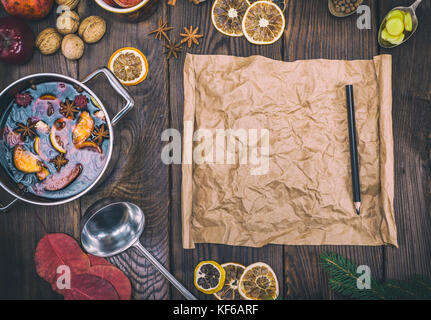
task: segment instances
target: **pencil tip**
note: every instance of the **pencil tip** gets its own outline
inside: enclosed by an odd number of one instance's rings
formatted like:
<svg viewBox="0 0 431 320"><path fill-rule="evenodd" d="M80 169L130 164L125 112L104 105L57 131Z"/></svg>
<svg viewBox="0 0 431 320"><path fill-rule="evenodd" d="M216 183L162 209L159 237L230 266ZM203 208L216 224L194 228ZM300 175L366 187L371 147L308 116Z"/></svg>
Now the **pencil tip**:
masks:
<svg viewBox="0 0 431 320"><path fill-rule="evenodd" d="M356 212L359 216L360 215L360 211L361 203L359 202L355 202L354 204L355 206Z"/></svg>

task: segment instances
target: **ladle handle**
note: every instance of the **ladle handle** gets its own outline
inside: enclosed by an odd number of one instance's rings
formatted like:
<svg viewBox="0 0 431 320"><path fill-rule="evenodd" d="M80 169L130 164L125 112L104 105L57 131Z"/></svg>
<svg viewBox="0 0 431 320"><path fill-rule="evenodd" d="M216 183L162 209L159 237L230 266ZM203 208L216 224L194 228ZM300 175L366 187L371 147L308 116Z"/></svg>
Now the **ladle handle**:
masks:
<svg viewBox="0 0 431 320"><path fill-rule="evenodd" d="M169 271L154 258L148 250L143 247L141 243L139 241L134 244L134 247L138 249L143 255L144 257L152 263L154 267L158 269L163 276L184 296L187 300L197 300L197 298L190 293Z"/></svg>

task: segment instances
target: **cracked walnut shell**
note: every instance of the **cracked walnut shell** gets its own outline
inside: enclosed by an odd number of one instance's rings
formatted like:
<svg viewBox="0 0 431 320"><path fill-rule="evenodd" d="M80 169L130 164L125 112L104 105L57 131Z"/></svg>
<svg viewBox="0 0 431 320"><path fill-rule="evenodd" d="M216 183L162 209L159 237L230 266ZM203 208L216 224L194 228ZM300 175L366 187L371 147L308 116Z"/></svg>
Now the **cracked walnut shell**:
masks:
<svg viewBox="0 0 431 320"><path fill-rule="evenodd" d="M75 9L79 3L81 1L79 0L56 0L56 2L59 6L63 6L67 7L71 10Z"/></svg>
<svg viewBox="0 0 431 320"><path fill-rule="evenodd" d="M106 31L106 23L104 19L100 17L96 16L89 16L83 20L79 28L78 33L81 38L87 43L95 43L99 41L104 35Z"/></svg>
<svg viewBox="0 0 431 320"><path fill-rule="evenodd" d="M78 30L80 19L79 15L76 12L72 11L66 11L61 14L57 17L56 25L58 32L64 35L74 33Z"/></svg>
<svg viewBox="0 0 431 320"><path fill-rule="evenodd" d="M35 42L36 46L43 55L49 55L55 53L60 48L61 40L61 35L53 28L47 28L40 32L40 33L37 37Z"/></svg>

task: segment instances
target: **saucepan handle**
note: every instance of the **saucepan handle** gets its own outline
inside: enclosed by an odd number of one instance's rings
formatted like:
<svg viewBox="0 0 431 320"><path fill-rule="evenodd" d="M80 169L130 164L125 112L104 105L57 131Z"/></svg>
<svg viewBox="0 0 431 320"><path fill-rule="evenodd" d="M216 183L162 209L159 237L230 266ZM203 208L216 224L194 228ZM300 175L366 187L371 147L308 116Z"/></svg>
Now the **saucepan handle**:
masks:
<svg viewBox="0 0 431 320"><path fill-rule="evenodd" d="M104 74L107 78L110 84L116 91L119 94L126 100L126 104L113 118L111 123L114 127L134 106L135 102L133 98L130 94L124 87L117 78L110 70L105 67L103 67L97 70L96 70L90 74L83 80L81 82L85 84L99 75Z"/></svg>
<svg viewBox="0 0 431 320"><path fill-rule="evenodd" d="M16 198L13 200L5 206L1 205L0 206L0 213L6 212L11 207L15 204L14 203L18 201L18 199Z"/></svg>

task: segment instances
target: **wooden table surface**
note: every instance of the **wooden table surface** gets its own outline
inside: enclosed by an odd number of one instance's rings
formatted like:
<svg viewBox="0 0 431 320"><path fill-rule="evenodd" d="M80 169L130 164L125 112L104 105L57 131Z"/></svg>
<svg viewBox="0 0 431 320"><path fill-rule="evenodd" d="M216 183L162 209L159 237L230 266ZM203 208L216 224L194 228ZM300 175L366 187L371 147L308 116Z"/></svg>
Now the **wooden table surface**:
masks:
<svg viewBox="0 0 431 320"><path fill-rule="evenodd" d="M38 240L47 232L65 232L79 239L81 217L87 208L99 199L112 198L134 202L145 211L147 219L147 226L141 239L145 246L188 288L201 299L213 299L198 292L193 285L193 269L198 262L208 259L224 262L233 261L245 264L262 261L271 265L278 275L282 299L342 299L328 288L327 277L317 263L321 251L334 251L344 255L359 264L368 264L377 280L392 279L406 279L415 274L431 276L431 220L429 206L431 181L429 151L429 143L431 128L431 18L431 2L425 1L418 10L419 30L409 42L393 50L382 50L377 43L378 26L388 9L400 5L409 5L413 0L364 0L371 9L372 30L361 30L356 27L358 15L343 19L334 18L329 14L326 0L289 0L286 12L287 21L285 34L281 41L269 46L250 45L244 38L229 38L216 31L211 22L211 0L198 6L186 0L178 0L176 7L170 7L162 0L156 13L146 21L136 24L119 21L112 14L105 12L90 0L82 0L78 10L80 16L99 15L107 19L108 31L100 43L86 46L84 57L77 62L69 62L59 53L52 56L43 56L36 51L30 62L22 66L8 66L0 63L0 90L24 75L41 72L55 72L82 79L93 70L106 64L110 56L116 49L127 46L137 47L148 57L150 74L145 82L129 89L136 100L136 106L115 130L115 146L119 151L114 170L101 186L79 199L65 205L54 207L42 207L19 203L10 211L0 216L0 299L60 299L36 273L33 258ZM147 34L156 27L161 15L176 29L170 32L171 37L178 39L183 27L197 26L205 36L200 45L186 51L201 54L225 54L241 56L260 55L279 60L289 61L318 58L341 59L370 59L381 52L393 54L393 122L395 151L395 212L398 231L399 247L309 246L292 246L270 245L260 248L251 248L201 244L195 250L183 250L181 242L181 213L180 209L181 165L166 166L159 158L166 142L161 141L161 133L168 128L182 129L183 103L183 66L185 55L184 50L178 59L165 60L162 43ZM134 299L180 299L181 297L146 260L130 250L110 260L126 272L132 282ZM99 78L90 85L113 113L118 110L124 101L106 88L106 82ZM55 14L51 13L48 19L30 24L36 34L47 26L54 26ZM3 205L11 198L6 192L0 190L0 201ZM1 8L0 16L6 13Z"/></svg>

